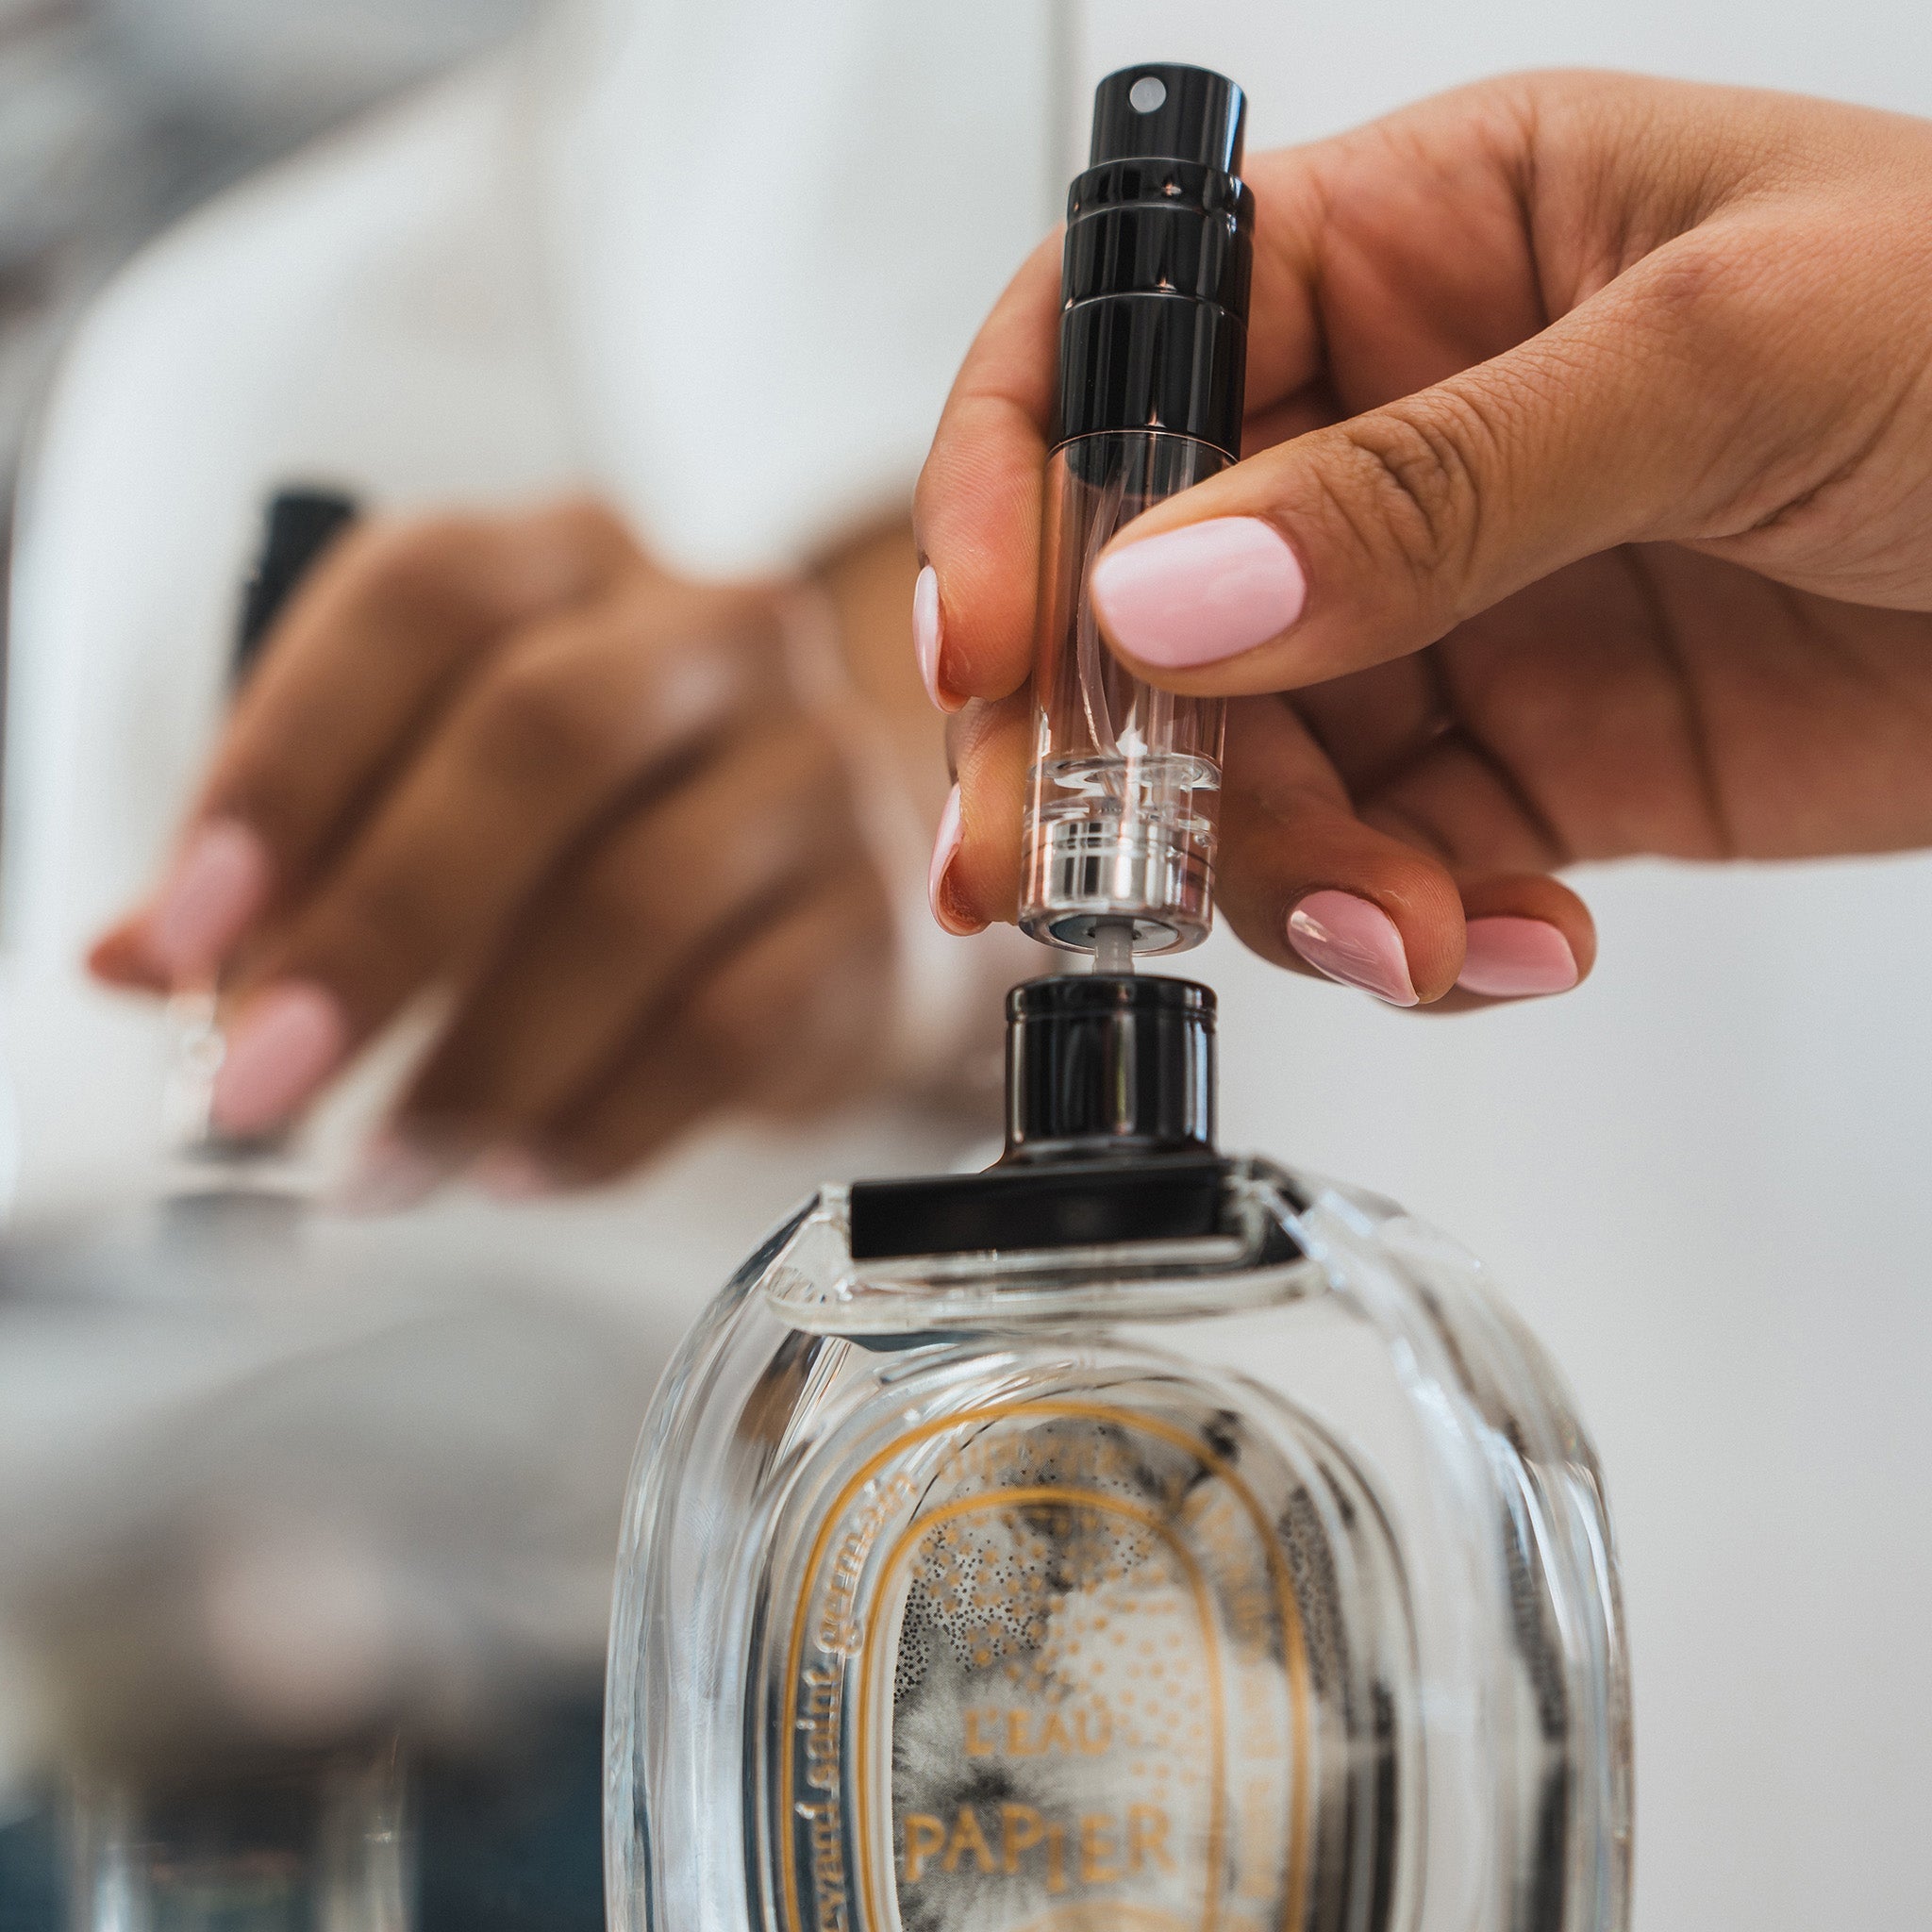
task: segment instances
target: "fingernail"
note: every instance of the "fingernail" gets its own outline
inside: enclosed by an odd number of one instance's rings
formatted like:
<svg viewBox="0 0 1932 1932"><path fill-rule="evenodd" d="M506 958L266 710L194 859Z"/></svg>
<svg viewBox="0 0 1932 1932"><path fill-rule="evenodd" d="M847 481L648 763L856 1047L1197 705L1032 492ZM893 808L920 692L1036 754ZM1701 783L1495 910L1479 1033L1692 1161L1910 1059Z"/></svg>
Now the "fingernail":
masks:
<svg viewBox="0 0 1932 1932"><path fill-rule="evenodd" d="M1293 624L1307 597L1305 574L1292 549L1272 525L1256 517L1212 519L1126 544L1104 556L1091 570L1091 600L1114 640L1130 654L1151 664L1180 669L1218 661L1253 647Z"/></svg>
<svg viewBox="0 0 1932 1932"><path fill-rule="evenodd" d="M210 1119L223 1132L239 1135L260 1133L283 1123L339 1064L348 1042L348 1023L337 999L319 985L295 983L275 987L253 1001L231 1035L210 1097Z"/></svg>
<svg viewBox="0 0 1932 1932"><path fill-rule="evenodd" d="M86 957L87 972L104 984L118 988L165 991L172 986L171 976L160 969L146 942L144 916L130 918L94 941Z"/></svg>
<svg viewBox="0 0 1932 1932"><path fill-rule="evenodd" d="M416 1205L438 1189L452 1172L452 1162L393 1128L381 1128L364 1144L348 1174L332 1191L329 1204L340 1213L372 1216L397 1213Z"/></svg>
<svg viewBox="0 0 1932 1932"><path fill-rule="evenodd" d="M145 924L144 945L158 966L175 982L206 977L212 973L259 909L270 889L271 864L266 845L258 834L237 819L219 819L197 828L182 849Z"/></svg>
<svg viewBox="0 0 1932 1932"><path fill-rule="evenodd" d="M969 936L984 929L981 924L963 918L951 905L947 888L947 875L962 839L961 789L956 782L948 795L938 828L928 876L928 899L934 920L946 931L956 936Z"/></svg>
<svg viewBox="0 0 1932 1932"><path fill-rule="evenodd" d="M1367 991L1388 1003L1404 1008L1418 1005L1400 932L1391 918L1372 902L1350 893L1333 890L1312 892L1297 904L1286 924L1290 943L1303 959L1331 979Z"/></svg>
<svg viewBox="0 0 1932 1932"><path fill-rule="evenodd" d="M960 709L959 702L943 695L939 679L942 629L937 573L929 563L922 568L916 580L912 614L914 643L921 675L932 703L944 713Z"/></svg>
<svg viewBox="0 0 1932 1932"><path fill-rule="evenodd" d="M1467 926L1465 960L1457 984L1465 991L1496 997L1522 997L1559 993L1576 986L1580 974L1574 955L1560 929L1547 922L1528 917L1496 916L1473 919Z"/></svg>
<svg viewBox="0 0 1932 1932"><path fill-rule="evenodd" d="M519 1147L498 1147L481 1156L470 1171L470 1180L491 1199L508 1205L540 1199L558 1192L559 1185L555 1170L531 1152Z"/></svg>

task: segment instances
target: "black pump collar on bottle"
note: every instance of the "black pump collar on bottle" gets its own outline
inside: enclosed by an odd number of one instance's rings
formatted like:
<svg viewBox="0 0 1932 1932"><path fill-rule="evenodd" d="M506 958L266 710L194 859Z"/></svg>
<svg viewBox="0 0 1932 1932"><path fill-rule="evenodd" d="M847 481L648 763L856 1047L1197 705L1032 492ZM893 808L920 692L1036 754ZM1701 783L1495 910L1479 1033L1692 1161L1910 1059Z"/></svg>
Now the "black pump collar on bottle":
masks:
<svg viewBox="0 0 1932 1932"><path fill-rule="evenodd" d="M1240 180L1246 104L1241 88L1223 76L1192 66L1157 62L1127 68L1104 79L1096 92L1090 165L1072 184L1063 262L1060 378L1056 444L1097 432L1155 428L1197 438L1238 458L1241 427L1254 198Z"/></svg>
<svg viewBox="0 0 1932 1932"><path fill-rule="evenodd" d="M1170 977L1092 974L1054 976L1018 985L1008 995L1006 1161L1211 1152L1214 1139L1214 994L1203 985Z"/></svg>
<svg viewBox="0 0 1932 1932"><path fill-rule="evenodd" d="M1225 1164L1214 1149L1214 995L1204 986L1172 978L1085 974L1023 983L1008 994L1008 1133L1004 1158L984 1174L856 1183L849 1194L849 1239L855 1260L1198 1239L1221 1230Z"/></svg>

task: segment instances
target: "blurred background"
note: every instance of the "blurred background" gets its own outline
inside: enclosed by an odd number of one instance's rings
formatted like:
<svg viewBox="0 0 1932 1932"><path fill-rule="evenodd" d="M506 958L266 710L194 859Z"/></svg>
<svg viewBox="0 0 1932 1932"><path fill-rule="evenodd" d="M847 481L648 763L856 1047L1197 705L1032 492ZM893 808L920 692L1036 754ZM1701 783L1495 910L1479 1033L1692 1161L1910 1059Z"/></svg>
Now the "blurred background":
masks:
<svg viewBox="0 0 1932 1932"><path fill-rule="evenodd" d="M0 1266L0 1928L126 1924L154 1845L172 1846L179 1924L570 1926L598 1924L595 1730L603 1595L631 1436L676 1334L763 1228L815 1178L948 1164L988 1126L965 1072L945 1108L887 1091L804 1128L708 1127L629 1187L581 1204L444 1199L382 1223L320 1214L293 1248L275 1208L214 1242L166 1206L164 1097L181 1073L181 1021L85 984L79 949L155 873L217 725L240 592L275 489L321 482L378 511L507 505L591 487L658 553L697 575L791 568L905 497L952 366L1029 239L1054 220L1099 75L1147 57L1219 66L1249 90L1251 148L1316 137L1453 83L1512 67L1584 63L1784 88L1932 114L1932 13L1918 0L1498 0L1458 10L1376 0L1325 12L1247 0L993 5L944 26L941 8L460 0L0 0L0 490L13 502L3 1041L12 1226ZM1585 874L1603 960L1575 997L1429 1024L1259 966L1222 935L1197 958L1224 999L1224 1136L1391 1193L1474 1246L1567 1371L1600 1442L1622 1541L1638 1695L1638 1925L1668 1932L1921 1923L1918 1818L1932 1779L1931 1191L1924 1184L1932 860L1727 870L1634 864ZM974 1047L953 1021L1028 964L997 945L963 973L906 926L907 999L961 1071ZM841 308L813 275L814 207L792 175L858 193L868 220L823 238L867 302ZM931 242L907 211L996 149L999 187ZM317 1130L322 1164L375 1103L347 1093ZM720 223L700 179L757 184ZM856 73L841 117L809 108Z"/></svg>
<svg viewBox="0 0 1932 1932"><path fill-rule="evenodd" d="M325 6L275 6L267 0L5 0L0 6L0 458L8 499L33 412L65 333L89 297L141 242L228 182L294 148L379 99L501 40L530 13L530 0L351 0Z"/></svg>

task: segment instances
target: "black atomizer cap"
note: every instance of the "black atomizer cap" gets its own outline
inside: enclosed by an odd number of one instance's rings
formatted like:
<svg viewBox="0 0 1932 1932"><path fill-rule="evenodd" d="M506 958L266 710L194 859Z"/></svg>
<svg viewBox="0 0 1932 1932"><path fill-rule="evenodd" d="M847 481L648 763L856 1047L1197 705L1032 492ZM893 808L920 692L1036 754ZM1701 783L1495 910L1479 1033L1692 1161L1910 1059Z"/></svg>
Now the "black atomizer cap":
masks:
<svg viewBox="0 0 1932 1932"><path fill-rule="evenodd" d="M1063 264L1059 387L1056 444L1098 432L1158 429L1197 438L1238 458L1241 448L1254 199L1241 178L1246 99L1233 81L1206 70L1169 62L1128 67L1104 79L1096 91L1090 163L1070 189Z"/></svg>

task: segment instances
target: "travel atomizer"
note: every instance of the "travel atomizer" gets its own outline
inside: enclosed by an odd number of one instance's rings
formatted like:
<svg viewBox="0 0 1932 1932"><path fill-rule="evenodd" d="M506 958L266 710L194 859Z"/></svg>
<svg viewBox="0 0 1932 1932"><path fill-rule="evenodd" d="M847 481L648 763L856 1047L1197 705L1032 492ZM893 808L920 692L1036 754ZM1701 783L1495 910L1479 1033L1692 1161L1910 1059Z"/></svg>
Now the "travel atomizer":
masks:
<svg viewBox="0 0 1932 1932"><path fill-rule="evenodd" d="M1084 591L1092 558L1123 523L1238 457L1254 199L1240 178L1244 99L1224 77L1158 64L1119 72L1099 86L1090 168L1073 183L1065 252L1059 430L1050 465L1022 924L1096 967L1020 985L1008 996L1006 1151L986 1173L826 1186L752 1255L688 1341L655 1400L633 1476L613 1618L607 1724L607 1874L611 1925L637 1932L1621 1932L1628 1910L1631 1736L1614 1551L1597 1461L1555 1369L1463 1252L1388 1202L1215 1143L1215 998L1205 986L1134 973L1134 956L1188 949L1208 931L1221 753L1220 705L1152 691L1108 657Z"/></svg>

